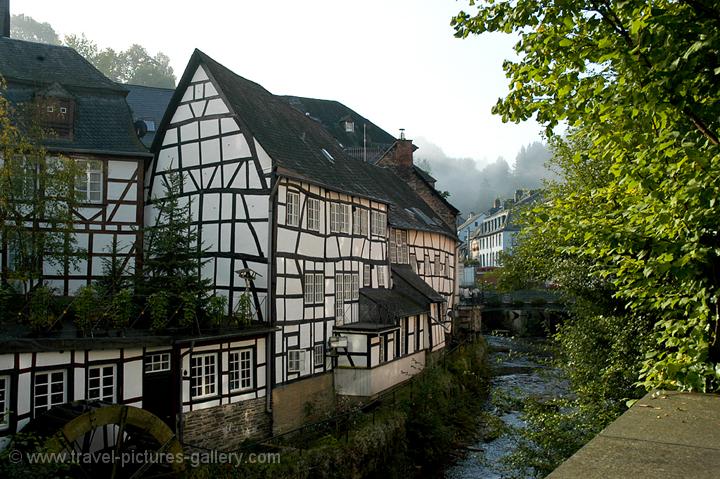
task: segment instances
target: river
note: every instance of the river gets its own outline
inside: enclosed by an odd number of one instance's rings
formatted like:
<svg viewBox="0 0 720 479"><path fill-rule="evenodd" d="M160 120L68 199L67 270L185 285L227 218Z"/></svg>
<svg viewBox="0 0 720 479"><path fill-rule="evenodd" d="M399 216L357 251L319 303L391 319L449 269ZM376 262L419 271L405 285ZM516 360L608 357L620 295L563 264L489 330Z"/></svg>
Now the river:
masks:
<svg viewBox="0 0 720 479"><path fill-rule="evenodd" d="M450 467L446 470L445 479L500 479L510 472L502 459L514 450L515 444L511 430L523 427L520 404L528 397L547 399L566 395L569 387L558 370L547 366L545 360L549 358L544 345L545 339L514 338L498 336L485 336L489 349L489 361L492 373L490 398L486 407L489 414L500 418L507 427L496 439L486 442L481 439L467 448L467 452Z"/></svg>

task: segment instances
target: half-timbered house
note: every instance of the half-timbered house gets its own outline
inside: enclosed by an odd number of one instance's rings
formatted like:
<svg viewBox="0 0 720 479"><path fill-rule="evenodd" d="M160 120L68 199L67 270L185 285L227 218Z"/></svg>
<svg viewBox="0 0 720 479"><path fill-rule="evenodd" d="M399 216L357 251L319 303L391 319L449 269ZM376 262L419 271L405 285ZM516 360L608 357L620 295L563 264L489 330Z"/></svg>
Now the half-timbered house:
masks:
<svg viewBox="0 0 720 479"><path fill-rule="evenodd" d="M75 265L46 264L42 281L54 288L61 294L68 295L102 275L102 258L112 255L112 244L116 242L116 253L130 272L141 258L142 242L140 229L143 223L143 191L145 164L152 156L137 138L125 98L127 90L105 77L79 54L70 48L0 37L0 74L6 82L6 90L2 93L19 109L41 112L37 116L40 126L50 133L43 142L49 156L62 155L76 160L83 175L75 186L80 205L74 212L77 246L84 255ZM2 239L2 273L13 267L14 245Z"/></svg>
<svg viewBox="0 0 720 479"><path fill-rule="evenodd" d="M212 280L217 293L226 296L231 312L248 288L258 319L277 328L271 343L272 395L276 431L303 417L295 406L318 396L333 396L331 370L345 368L368 369L380 385L348 393L369 396L408 377L388 368L374 369L424 350L443 348L449 327L446 312L453 305L456 239L454 233L422 199L391 171L350 157L321 124L258 85L239 76L196 49L165 114L153 146L156 156L148 172L146 222L153 223L153 202L162 195L159 179L173 171L184 175L184 192L200 234L199 246L207 262L202 275ZM386 312L401 279L392 268L395 264L433 294L403 302L415 304L393 314L369 314L365 302L386 303L379 308ZM255 274L245 282L237 272L251 269ZM367 360L349 361L352 356L366 354ZM365 339L347 343L352 334Z"/></svg>

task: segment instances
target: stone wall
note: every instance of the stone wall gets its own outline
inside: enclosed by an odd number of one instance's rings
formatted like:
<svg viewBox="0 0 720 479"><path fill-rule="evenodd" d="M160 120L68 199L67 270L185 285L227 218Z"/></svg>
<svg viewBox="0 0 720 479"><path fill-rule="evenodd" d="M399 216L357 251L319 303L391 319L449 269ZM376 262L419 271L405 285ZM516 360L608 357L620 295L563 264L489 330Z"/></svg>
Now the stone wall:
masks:
<svg viewBox="0 0 720 479"><path fill-rule="evenodd" d="M273 415L272 434L280 434L299 427L304 424L324 417L333 412L335 407L335 398L333 380L333 371L324 374L275 387L272 392Z"/></svg>
<svg viewBox="0 0 720 479"><path fill-rule="evenodd" d="M238 448L242 442L248 439L262 439L271 435L271 415L265 411L266 401L264 397L256 399L188 412L184 414L184 420L182 441L187 444L226 451Z"/></svg>

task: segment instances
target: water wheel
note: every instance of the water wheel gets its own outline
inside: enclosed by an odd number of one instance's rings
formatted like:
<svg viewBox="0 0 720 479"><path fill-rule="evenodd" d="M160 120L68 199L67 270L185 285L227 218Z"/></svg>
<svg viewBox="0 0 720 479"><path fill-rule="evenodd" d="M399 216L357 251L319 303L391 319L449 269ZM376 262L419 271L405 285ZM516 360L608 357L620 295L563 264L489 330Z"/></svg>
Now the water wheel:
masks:
<svg viewBox="0 0 720 479"><path fill-rule="evenodd" d="M98 402L80 401L55 407L31 422L23 432L30 432L46 438L45 445L47 452L76 454L92 460L77 461L71 468L79 477L125 479L157 477L177 474L184 469L182 447L171 429L159 418L150 412L136 407ZM173 461L167 460L172 455Z"/></svg>

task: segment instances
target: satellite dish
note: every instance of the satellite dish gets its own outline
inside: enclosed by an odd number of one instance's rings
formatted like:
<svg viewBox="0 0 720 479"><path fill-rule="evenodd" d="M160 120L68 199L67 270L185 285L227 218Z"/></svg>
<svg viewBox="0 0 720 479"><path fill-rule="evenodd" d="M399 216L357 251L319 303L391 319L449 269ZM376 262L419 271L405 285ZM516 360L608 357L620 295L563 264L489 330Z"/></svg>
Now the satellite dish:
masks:
<svg viewBox="0 0 720 479"><path fill-rule="evenodd" d="M142 138L146 135L148 131L148 127L144 120L138 120L134 122L134 127L138 138Z"/></svg>

